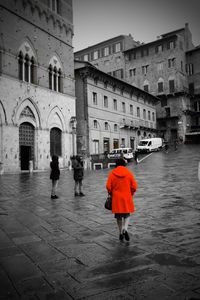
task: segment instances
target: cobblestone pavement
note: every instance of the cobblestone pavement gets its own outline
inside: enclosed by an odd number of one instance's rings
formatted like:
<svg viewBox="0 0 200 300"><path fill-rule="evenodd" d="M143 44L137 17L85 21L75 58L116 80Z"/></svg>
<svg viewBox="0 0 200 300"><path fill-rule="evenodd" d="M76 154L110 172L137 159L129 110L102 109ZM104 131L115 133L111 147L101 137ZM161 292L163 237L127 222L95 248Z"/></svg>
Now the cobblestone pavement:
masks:
<svg viewBox="0 0 200 300"><path fill-rule="evenodd" d="M109 299L146 299L159 300L200 299L200 183L198 179L198 165L200 161L200 145L181 145L176 152L171 148L168 153L162 152L154 153L137 165L133 162L127 166L134 172L139 185L138 191L135 196L136 213L132 216L129 230L131 238L130 242L119 242L118 237L118 230L112 214L104 209L104 202L106 197L105 184L109 170L86 171L84 182L85 197L74 197L72 171L62 169L58 192L59 199L54 200L50 199L50 193L51 183L49 179L49 172L41 172L30 174L6 175L0 176L0 299L28 299L32 300L55 299L61 300L70 299L85 299L90 300Z"/></svg>

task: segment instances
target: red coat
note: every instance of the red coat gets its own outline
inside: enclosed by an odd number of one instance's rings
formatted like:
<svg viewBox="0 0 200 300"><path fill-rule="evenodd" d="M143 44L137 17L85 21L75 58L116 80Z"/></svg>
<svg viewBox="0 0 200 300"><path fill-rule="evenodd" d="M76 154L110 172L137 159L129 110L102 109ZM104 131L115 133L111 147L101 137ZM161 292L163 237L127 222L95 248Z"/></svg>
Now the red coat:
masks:
<svg viewBox="0 0 200 300"><path fill-rule="evenodd" d="M112 171L111 171L108 177L106 185L108 192L112 194L112 212L115 213L130 213L135 211L133 196L134 193L137 189L137 183L134 177L134 176L126 167L122 166L119 166Z"/></svg>

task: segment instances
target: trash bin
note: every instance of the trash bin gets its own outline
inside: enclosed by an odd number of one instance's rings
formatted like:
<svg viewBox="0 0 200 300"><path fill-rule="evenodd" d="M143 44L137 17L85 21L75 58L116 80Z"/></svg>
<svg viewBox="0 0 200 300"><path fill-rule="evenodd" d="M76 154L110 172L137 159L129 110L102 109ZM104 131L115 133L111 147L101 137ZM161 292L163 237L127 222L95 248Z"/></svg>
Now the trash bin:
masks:
<svg viewBox="0 0 200 300"><path fill-rule="evenodd" d="M31 159L29 162L29 172L32 173L33 171L33 161Z"/></svg>

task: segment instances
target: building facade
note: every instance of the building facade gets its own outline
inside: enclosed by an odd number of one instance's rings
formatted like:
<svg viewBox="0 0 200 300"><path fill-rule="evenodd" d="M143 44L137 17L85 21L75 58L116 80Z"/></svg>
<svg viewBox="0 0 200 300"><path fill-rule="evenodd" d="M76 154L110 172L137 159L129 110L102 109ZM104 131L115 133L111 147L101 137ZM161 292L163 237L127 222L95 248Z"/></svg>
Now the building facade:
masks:
<svg viewBox="0 0 200 300"><path fill-rule="evenodd" d="M190 81L193 80L190 74L191 72L190 68L191 64L190 60L194 60L194 70L198 69L197 55L197 51L194 46L192 40L192 36L187 22L184 27L159 36L156 40L146 44L137 42L129 35L129 39L130 43L126 46L117 46L118 52L114 54L111 53L112 49L116 49L113 45L114 38L82 50L75 53L75 58L87 60L101 70L109 74L119 78L159 98L156 109L157 113L157 117L158 135L168 141L172 141L176 139L186 142L186 137L189 130L194 130L190 127L197 123L196 113L189 116L186 107L192 107L193 97L191 93L191 86ZM94 53L95 50L99 53L95 56L88 53ZM198 76L195 74L196 82ZM107 52L107 56L103 55ZM104 49L111 49L109 51ZM126 36L120 36L121 38Z"/></svg>
<svg viewBox="0 0 200 300"><path fill-rule="evenodd" d="M6 1L0 0L0 11L1 15L0 24L1 37L0 42L0 162L1 172L18 172L26 170L48 169L52 154L58 155L61 168L69 165L70 157L76 150L72 127L75 114L75 98L74 65L72 42L73 31L72 6L71 0L13 1L15 0Z"/></svg>
<svg viewBox="0 0 200 300"><path fill-rule="evenodd" d="M188 76L188 80L190 99L190 103L185 109L185 115L187 116L188 122L187 121L186 142L189 143L200 143L200 46L198 46L191 50L187 52L186 51L187 62L186 69Z"/></svg>
<svg viewBox="0 0 200 300"><path fill-rule="evenodd" d="M109 74L120 79L125 79L125 65L123 51L127 50L139 45L139 42L136 42L130 34L128 35L121 35L108 40L102 42L95 45L79 51L75 52L74 55L76 60L87 61L91 63L96 67L104 72Z"/></svg>
<svg viewBox="0 0 200 300"><path fill-rule="evenodd" d="M148 137L152 137L156 136L156 104L159 100L154 96L123 81L99 70L91 64L86 62L75 61L75 84L77 112L77 152L88 157L93 154L109 153L113 149L121 147L130 147L135 149L138 142L141 138Z"/></svg>
<svg viewBox="0 0 200 300"><path fill-rule="evenodd" d="M159 36L155 41L145 44L139 46L124 52L125 58L126 80L132 84L154 95L158 96L161 100L157 107L157 123L159 131L159 135L168 141L172 141L178 138L184 142L187 129L188 119L185 113L185 109L190 103L190 97L188 87L188 75L186 70L187 60L186 52L194 48L191 33L187 23L185 27Z"/></svg>

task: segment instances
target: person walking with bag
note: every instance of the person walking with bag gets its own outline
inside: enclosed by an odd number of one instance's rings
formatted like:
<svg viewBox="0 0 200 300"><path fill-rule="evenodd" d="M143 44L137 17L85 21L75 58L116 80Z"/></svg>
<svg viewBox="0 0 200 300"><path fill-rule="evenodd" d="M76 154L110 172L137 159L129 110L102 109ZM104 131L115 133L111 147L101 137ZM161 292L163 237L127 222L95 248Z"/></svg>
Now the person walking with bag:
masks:
<svg viewBox="0 0 200 300"><path fill-rule="evenodd" d="M137 182L133 174L126 168L126 164L125 159L121 158L116 161L116 168L110 172L107 180L106 187L109 194L112 195L112 213L114 213L116 218L119 231L119 241L123 241L124 237L128 242L130 239L128 232L128 227L130 219L130 213L134 213L135 209L133 198L133 196L137 189Z"/></svg>
<svg viewBox="0 0 200 300"><path fill-rule="evenodd" d="M52 157L52 161L50 163L51 172L50 175L50 179L52 180L52 184L51 197L52 199L56 199L59 197L56 194L58 182L60 176L60 172L59 165L58 156L54 155Z"/></svg>
<svg viewBox="0 0 200 300"><path fill-rule="evenodd" d="M74 192L75 197L77 196L81 196L81 197L85 196L83 192L82 191L82 181L84 176L84 172L83 163L80 156L77 155L73 163L74 175L74 179L75 183Z"/></svg>

